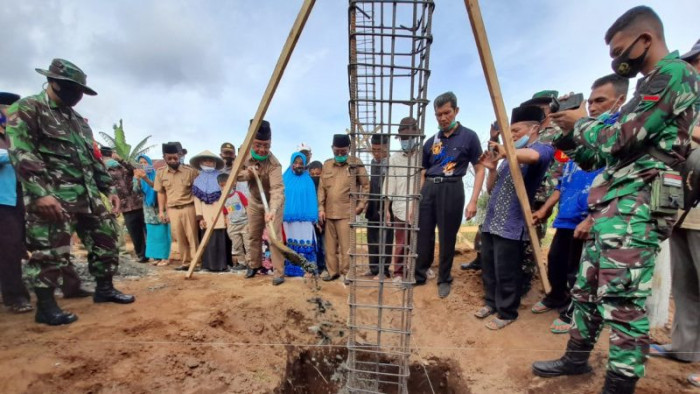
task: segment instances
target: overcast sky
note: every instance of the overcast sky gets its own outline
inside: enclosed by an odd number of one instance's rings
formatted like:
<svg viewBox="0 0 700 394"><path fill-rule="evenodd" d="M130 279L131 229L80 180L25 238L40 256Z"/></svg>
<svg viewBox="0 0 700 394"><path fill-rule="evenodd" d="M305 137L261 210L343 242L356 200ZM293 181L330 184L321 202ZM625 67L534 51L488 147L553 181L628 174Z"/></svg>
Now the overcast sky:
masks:
<svg viewBox="0 0 700 394"><path fill-rule="evenodd" d="M179 139L191 154L207 149L216 152L224 140L239 145L261 97L302 0L221 0L217 1L147 0L86 1L22 0L0 8L3 29L0 89L26 95L39 92L45 79L34 71L36 67L47 68L54 56L72 60L88 74L88 84L100 94L95 97L86 96L75 108L88 119L94 131L111 131L112 124L123 118L127 137L133 145L148 134L157 147L150 152L152 157L161 157L160 143ZM610 59L603 38L606 29L623 12L639 3L631 1L590 0L577 2L554 0L482 1L482 11L508 111L541 89L588 93L592 80L611 72ZM302 141L312 146L315 160L330 158L331 135L349 128L347 64L347 2L342 0L318 0L266 116L273 128L273 151L285 166L296 145ZM458 119L485 139L494 116L463 0L438 0L433 15L433 43L430 62L429 99L449 89L457 94L461 111ZM658 12L665 25L669 49L686 52L698 38L698 0L646 1ZM437 127L431 108L426 124L426 135L432 135Z"/></svg>

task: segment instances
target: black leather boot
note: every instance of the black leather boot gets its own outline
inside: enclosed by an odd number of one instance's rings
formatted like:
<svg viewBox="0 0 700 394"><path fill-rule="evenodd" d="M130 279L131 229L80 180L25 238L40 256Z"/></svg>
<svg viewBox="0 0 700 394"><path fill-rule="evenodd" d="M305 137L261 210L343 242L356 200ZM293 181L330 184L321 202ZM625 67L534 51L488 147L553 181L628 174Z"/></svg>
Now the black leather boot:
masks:
<svg viewBox="0 0 700 394"><path fill-rule="evenodd" d="M246 279L255 277L259 270L259 268L248 268L245 277Z"/></svg>
<svg viewBox="0 0 700 394"><path fill-rule="evenodd" d="M589 355L594 346L583 342L570 338L567 344L566 352L562 358L555 360L533 362L532 367L533 373L538 376L545 377L552 377L564 375L576 375L589 373L593 370L588 363Z"/></svg>
<svg viewBox="0 0 700 394"><path fill-rule="evenodd" d="M110 275L103 278L96 278L96 287L93 297L93 301L97 303L114 302L112 303L126 304L132 303L136 300L134 296L125 294L114 288L112 278Z"/></svg>
<svg viewBox="0 0 700 394"><path fill-rule="evenodd" d="M94 293L88 290L87 290L80 287L77 290L73 291L65 291L63 292L64 296L63 297L64 299L79 298L85 298L93 295Z"/></svg>
<svg viewBox="0 0 700 394"><path fill-rule="evenodd" d="M608 370L606 374L605 383L603 389L603 394L634 394L635 388L638 378L634 377L630 377L624 376Z"/></svg>
<svg viewBox="0 0 700 394"><path fill-rule="evenodd" d="M35 291L37 298L37 308L35 318L36 322L53 326L69 324L79 319L74 313L65 312L58 307L54 297L54 288L36 288Z"/></svg>

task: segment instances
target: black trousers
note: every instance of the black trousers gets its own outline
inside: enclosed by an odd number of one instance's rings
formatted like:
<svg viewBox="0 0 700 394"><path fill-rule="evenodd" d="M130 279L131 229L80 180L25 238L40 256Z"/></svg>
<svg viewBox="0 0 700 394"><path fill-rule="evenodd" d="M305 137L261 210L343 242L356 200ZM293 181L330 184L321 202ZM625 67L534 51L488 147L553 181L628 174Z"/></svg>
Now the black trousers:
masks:
<svg viewBox="0 0 700 394"><path fill-rule="evenodd" d="M3 302L5 306L11 306L23 301L30 301L30 296L23 282L21 260L26 256L25 241L25 234L24 211L23 207L21 203L15 207L0 205L0 283L2 294Z"/></svg>
<svg viewBox="0 0 700 394"><path fill-rule="evenodd" d="M367 235L368 243L370 270L373 275L378 275L380 271L380 267L383 267L384 275L388 279L390 276L389 268L392 261L392 257L394 233L393 229L380 229L376 227L381 225L380 222L370 221L372 222L368 222L368 231ZM382 258L378 257L381 252L380 242L383 237L384 249Z"/></svg>
<svg viewBox="0 0 700 394"><path fill-rule="evenodd" d="M415 274L416 283L424 283L427 279L427 271L433 263L435 244L435 226L439 231L439 268L438 283L452 283L451 271L453 262L456 239L462 220L465 200L463 184L461 180L456 182L446 182L435 184L428 177L421 191L421 199L419 209L419 229L417 243L417 255Z"/></svg>
<svg viewBox="0 0 700 394"><path fill-rule="evenodd" d="M485 304L496 311L499 318L510 320L517 318L521 297L523 274L521 267L523 258L523 245L525 241L512 240L482 231L481 244L482 278L485 291Z"/></svg>
<svg viewBox="0 0 700 394"><path fill-rule="evenodd" d="M144 258L145 254L145 227L144 214L142 209L132 211L124 212L123 215L127 229L134 246L135 253L139 259Z"/></svg>
<svg viewBox="0 0 700 394"><path fill-rule="evenodd" d="M563 314L570 301L570 291L575 282L579 267L584 241L574 238L574 230L570 229L557 229L552 241L548 255L548 278L552 288L549 294L543 299L543 304L550 308L559 308Z"/></svg>

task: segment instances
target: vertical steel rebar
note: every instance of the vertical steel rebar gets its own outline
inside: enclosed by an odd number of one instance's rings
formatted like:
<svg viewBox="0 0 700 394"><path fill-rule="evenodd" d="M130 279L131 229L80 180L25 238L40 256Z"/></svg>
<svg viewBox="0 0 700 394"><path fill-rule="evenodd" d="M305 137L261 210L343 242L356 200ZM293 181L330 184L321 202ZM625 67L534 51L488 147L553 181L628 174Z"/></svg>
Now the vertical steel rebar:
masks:
<svg viewBox="0 0 700 394"><path fill-rule="evenodd" d="M433 0L349 0L349 111L351 126L349 131L352 139L351 154L361 159L370 173L373 164L385 174L385 181L380 191L366 194L356 188L350 192L354 199L365 198L377 204L380 213L378 221L368 222L362 214L352 222L353 234L350 244L349 302L348 371L347 391L354 393L407 392L407 381L409 374L411 323L416 243L418 228L418 211L421 162L421 150L405 155L396 139L401 118L411 116L417 121L421 145L425 137L424 132L429 72L429 53L432 40L431 22L434 5ZM387 218L384 214L390 200L395 204L400 201L408 207L405 219L408 244L400 254L395 253L395 240L387 244L385 235L398 225L397 220L392 214ZM390 161L372 163L371 136L377 134L390 142L389 155L404 155L408 164L395 165ZM385 271L399 256L404 258L403 276L384 277ZM386 180L399 177L405 185L402 190L388 194ZM369 229L378 230L377 253L371 253L367 233ZM378 277L367 276L373 256L378 259Z"/></svg>

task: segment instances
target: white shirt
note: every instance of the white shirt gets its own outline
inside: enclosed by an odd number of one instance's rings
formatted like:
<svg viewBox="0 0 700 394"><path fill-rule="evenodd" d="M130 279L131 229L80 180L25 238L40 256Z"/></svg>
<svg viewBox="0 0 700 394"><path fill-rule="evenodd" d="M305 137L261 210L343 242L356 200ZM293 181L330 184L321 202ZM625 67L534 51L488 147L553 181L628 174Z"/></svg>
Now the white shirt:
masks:
<svg viewBox="0 0 700 394"><path fill-rule="evenodd" d="M416 201L417 198L411 196L420 192L417 188L420 181L420 173L422 168L422 164L418 159L418 149L414 149L413 151L408 153L402 152L397 152L391 155L389 159L389 166L387 174L384 181L383 190L388 198L392 202L391 207L393 215L400 221L407 221L407 206L408 201Z"/></svg>

